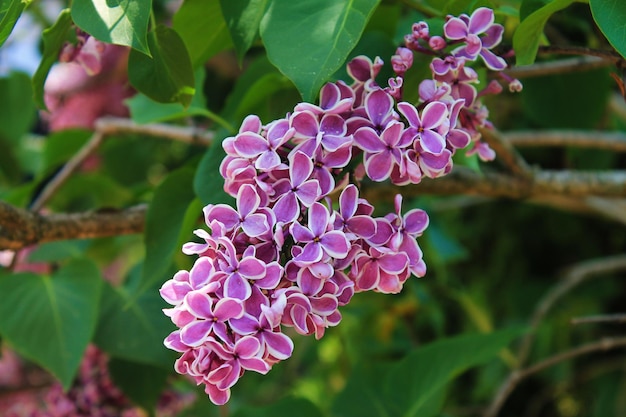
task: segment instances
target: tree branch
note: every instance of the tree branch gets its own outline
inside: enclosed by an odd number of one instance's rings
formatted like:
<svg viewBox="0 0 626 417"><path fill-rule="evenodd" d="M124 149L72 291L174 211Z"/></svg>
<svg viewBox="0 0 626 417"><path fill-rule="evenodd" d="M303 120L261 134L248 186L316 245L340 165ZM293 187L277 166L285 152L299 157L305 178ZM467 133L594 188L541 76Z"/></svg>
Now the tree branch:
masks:
<svg viewBox="0 0 626 417"><path fill-rule="evenodd" d="M626 134L619 132L585 132L569 130L555 130L553 131L519 131L509 132L503 135L503 140L511 145L519 147L554 146L570 146L584 148L604 149L619 152L626 152Z"/></svg>
<svg viewBox="0 0 626 417"><path fill-rule="evenodd" d="M92 154L100 145L104 139L104 135L100 132L96 131L89 140L62 168L47 184L31 205L30 208L33 212L39 211L49 200L56 192L82 164L88 156Z"/></svg>
<svg viewBox="0 0 626 417"><path fill-rule="evenodd" d="M549 75L561 74L573 72L589 71L594 69L603 68L612 65L614 62L610 60L589 56L578 57L544 62L540 62L525 66L518 66L510 68L504 71L509 77L521 79Z"/></svg>
<svg viewBox="0 0 626 417"><path fill-rule="evenodd" d="M619 64L624 62L624 60L620 54L612 50L601 50L585 47L565 45L567 46L559 45L539 46L538 53L542 54L578 55L596 57L613 62L615 64Z"/></svg>
<svg viewBox="0 0 626 417"><path fill-rule="evenodd" d="M574 197L600 196L611 197L626 197L626 171L572 171L568 170L558 171L545 170L535 172L532 178L521 178L510 175L486 171L482 173L478 173L467 168L457 166L445 177L433 179L425 178L417 185L394 187L387 184L369 184L363 188L365 196L373 200L377 198L392 198L396 193L401 193L406 197L414 197L426 194L441 195L479 195L485 197L503 197L515 199L523 199L547 195L558 195Z"/></svg>
<svg viewBox="0 0 626 417"><path fill-rule="evenodd" d="M141 205L118 211L100 211L69 214L57 214L43 215L18 208L4 202L0 201L0 249L18 250L30 245L60 240L96 238L110 236L139 233L143 231L146 211L146 205Z"/></svg>
<svg viewBox="0 0 626 417"><path fill-rule="evenodd" d="M196 128L184 127L162 124L147 124L143 125L137 124L130 120L125 118L105 117L97 120L95 124L95 129L104 135L126 134L130 133L156 137L177 141L193 145L210 146L215 136L213 132Z"/></svg>
<svg viewBox="0 0 626 417"><path fill-rule="evenodd" d="M496 417L510 394L521 381L529 376L562 362L584 355L613 349L622 347L626 347L626 337L619 338L605 338L599 341L583 345L578 347L555 355L537 363L525 369L512 372L499 389L493 401L485 412L484 417Z"/></svg>
<svg viewBox="0 0 626 417"><path fill-rule="evenodd" d="M524 364L530 352L530 348L534 340L535 332L541 322L552 307L556 302L573 289L588 279L603 274L626 270L626 255L615 255L617 256L608 257L585 261L572 266L564 274L564 278L547 292L537 305L530 322L530 330L522 340L517 356L520 366Z"/></svg>
<svg viewBox="0 0 626 417"><path fill-rule="evenodd" d="M106 137L117 134L126 134L130 133L163 138L196 145L209 146L214 138L213 132L203 131L197 129L161 124L153 124L139 125L128 119L122 118L106 117L96 120L94 127L95 131L90 139L62 168L45 187L29 208L33 211L39 211L80 166L88 156L92 154L101 144Z"/></svg>
<svg viewBox="0 0 626 417"><path fill-rule="evenodd" d="M531 319L529 331L521 341L517 356L518 366L523 367L527 359L538 327L548 312L556 302L584 281L597 275L626 270L626 255L617 255L610 257L591 260L574 265L566 270L563 280L550 289L538 303ZM626 338L606 339L588 344L556 355L529 367L512 371L501 385L483 417L496 417L509 395L523 378L568 359L581 355L601 350L605 350L617 347L626 346Z"/></svg>
<svg viewBox="0 0 626 417"><path fill-rule="evenodd" d="M518 177L528 179L533 175L532 171L526 162L513 146L511 143L505 140L500 133L492 129L480 129L480 132L483 139L496 153L498 159L510 170L512 174Z"/></svg>
<svg viewBox="0 0 626 417"><path fill-rule="evenodd" d="M571 319L571 324L578 325L576 324L599 323L626 323L626 314L622 313L620 314L594 315L595 316L580 317Z"/></svg>

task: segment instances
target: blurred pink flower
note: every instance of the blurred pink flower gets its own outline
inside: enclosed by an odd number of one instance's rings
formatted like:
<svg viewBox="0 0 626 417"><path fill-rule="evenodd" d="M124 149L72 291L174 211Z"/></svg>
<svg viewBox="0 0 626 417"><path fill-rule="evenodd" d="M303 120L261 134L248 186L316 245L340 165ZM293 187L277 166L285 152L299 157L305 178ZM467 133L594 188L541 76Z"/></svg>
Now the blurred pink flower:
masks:
<svg viewBox="0 0 626 417"><path fill-rule="evenodd" d="M44 87L44 100L49 112L43 112L43 118L47 121L51 132L71 128L92 128L96 118L107 115L123 117L128 116L128 110L123 101L132 95L133 91L128 82L126 68L129 48L114 45L104 44L89 36L79 47L66 47L60 58L61 62L51 69Z"/></svg>

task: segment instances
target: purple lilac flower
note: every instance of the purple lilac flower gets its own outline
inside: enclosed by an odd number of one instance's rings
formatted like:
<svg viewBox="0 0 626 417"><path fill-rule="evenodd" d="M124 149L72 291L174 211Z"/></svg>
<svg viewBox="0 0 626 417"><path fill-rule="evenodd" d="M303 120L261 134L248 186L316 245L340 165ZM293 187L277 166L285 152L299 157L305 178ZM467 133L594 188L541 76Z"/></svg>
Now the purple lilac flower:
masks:
<svg viewBox="0 0 626 417"><path fill-rule="evenodd" d="M464 14L457 18L453 17L449 18L444 25L444 32L446 37L453 40L462 40L466 42L466 45L459 47L452 52L454 56L465 58L469 60L475 60L479 55L490 70L503 70L506 66L506 62L500 57L499 57L489 50L500 43L504 29L502 25L494 24L494 15L493 10L483 7L477 9L472 13L471 17Z"/></svg>
<svg viewBox="0 0 626 417"><path fill-rule="evenodd" d="M452 155L456 150L468 147L483 158L490 156L488 146L480 141L479 127L489 126L486 109L480 102L480 96L471 84L478 80L469 64L479 56L496 70L503 61L493 59L490 49L501 40L501 28L493 23L493 15L479 8L471 17L450 18L446 24L445 38L430 35L427 23L417 22L407 39L407 48L399 48L390 61L398 77L389 79L389 87L381 88L375 80L384 62L378 58L356 57L346 66L353 83L330 82L321 89L319 104L300 103L285 117L263 125L257 116L247 116L237 134L222 141L226 156L220 165L225 191L236 199L235 208L220 203L204 207L205 228L193 231L200 241L184 244L183 253L198 256L191 270L178 272L160 288L161 297L173 307L163 310L177 327L164 341L167 347L182 354L175 362L175 371L193 378L217 405L229 401L231 389L247 370L266 374L274 364L291 357L295 344L283 331L288 326L300 334L322 338L326 329L341 322L340 307L347 305L356 292L371 291L397 294L411 275L422 277L427 270L417 239L428 225L428 215L418 208L401 214L402 195L395 197L395 213L373 218L374 207L359 195L360 180L387 181L400 185L419 182L423 176L434 178L447 174L452 168ZM422 102L414 104L402 101L403 75L413 62L413 51L437 55L431 63L432 79L422 81L418 90ZM448 54L448 40L465 42Z"/></svg>

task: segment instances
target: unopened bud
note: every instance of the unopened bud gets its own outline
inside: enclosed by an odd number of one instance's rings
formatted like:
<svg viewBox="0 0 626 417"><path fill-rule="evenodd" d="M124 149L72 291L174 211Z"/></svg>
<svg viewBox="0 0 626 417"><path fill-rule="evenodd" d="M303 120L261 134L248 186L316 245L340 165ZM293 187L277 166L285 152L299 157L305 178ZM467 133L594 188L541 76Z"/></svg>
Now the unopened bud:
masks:
<svg viewBox="0 0 626 417"><path fill-rule="evenodd" d="M521 82L517 79L513 79L509 84L509 91L512 92L520 92L523 90L523 86Z"/></svg>
<svg viewBox="0 0 626 417"><path fill-rule="evenodd" d="M434 36L429 39L429 45L433 50L437 51L442 49L446 47L447 45L446 41L440 36Z"/></svg>

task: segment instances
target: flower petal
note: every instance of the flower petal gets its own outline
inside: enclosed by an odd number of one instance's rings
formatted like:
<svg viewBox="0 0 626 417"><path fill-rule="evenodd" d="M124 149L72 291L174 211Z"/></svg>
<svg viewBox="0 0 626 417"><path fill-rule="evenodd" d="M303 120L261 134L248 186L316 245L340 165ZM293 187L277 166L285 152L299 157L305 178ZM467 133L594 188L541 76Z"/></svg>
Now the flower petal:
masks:
<svg viewBox="0 0 626 417"><path fill-rule="evenodd" d="M452 17L444 25L444 33L447 38L454 40L458 40L463 39L467 36L468 32L468 27L466 23L462 20L456 17Z"/></svg>
<svg viewBox="0 0 626 417"><path fill-rule="evenodd" d="M381 182L388 178L391 173L393 166L393 160L390 152L382 152L375 154L370 154L365 160L364 164L367 175L374 181Z"/></svg>
<svg viewBox="0 0 626 417"><path fill-rule="evenodd" d="M244 308L241 300L236 299L232 298L222 298L215 304L214 313L215 318L224 321L236 318L240 318L244 313Z"/></svg>
<svg viewBox="0 0 626 417"><path fill-rule="evenodd" d="M494 22L494 14L493 10L485 7L480 7L473 12L470 18L469 28L469 32L475 34L479 34L485 32Z"/></svg>
<svg viewBox="0 0 626 417"><path fill-rule="evenodd" d="M293 351L293 341L289 337L282 333L272 332L264 332L264 338L266 345L268 353L272 356L279 360L284 360L290 357Z"/></svg>

